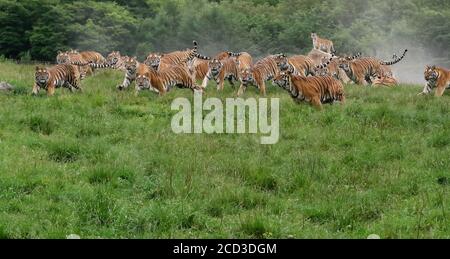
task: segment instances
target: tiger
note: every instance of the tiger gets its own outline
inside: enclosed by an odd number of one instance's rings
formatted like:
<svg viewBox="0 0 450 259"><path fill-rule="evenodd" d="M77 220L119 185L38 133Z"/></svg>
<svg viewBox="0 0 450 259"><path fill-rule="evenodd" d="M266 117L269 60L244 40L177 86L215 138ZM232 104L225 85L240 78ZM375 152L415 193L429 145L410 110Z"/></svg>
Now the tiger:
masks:
<svg viewBox="0 0 450 259"><path fill-rule="evenodd" d="M334 43L332 41L325 39L320 38L317 34L318 33L313 33L312 32L311 37L313 41L313 45L314 49L323 51L327 53L335 53Z"/></svg>
<svg viewBox="0 0 450 259"><path fill-rule="evenodd" d="M385 75L382 76L378 75L372 79L373 86L376 87L381 87L385 86L390 87L394 87L398 85L398 82L394 77Z"/></svg>
<svg viewBox="0 0 450 259"><path fill-rule="evenodd" d="M224 51L219 53L213 58L211 59L196 59L194 62L195 75L195 79L198 80L204 81L209 71L209 64L211 60L217 60L221 61L230 57L229 51L228 53ZM203 86L203 83L202 85L203 88L206 88L206 86Z"/></svg>
<svg viewBox="0 0 450 259"><path fill-rule="evenodd" d="M35 70L35 82L32 90L33 95L37 95L41 89L45 89L48 96L53 96L56 88L63 87L67 87L72 93L75 89L82 90L80 83L81 79L79 69L75 65L65 64L59 64L49 69L37 66Z"/></svg>
<svg viewBox="0 0 450 259"><path fill-rule="evenodd" d="M240 76L239 75L239 70L240 62L234 58L229 58L222 60L214 59L208 63L209 70L202 84L202 88L206 88L209 80L213 79L217 84L217 90L224 90L224 85L225 79L233 80L239 80Z"/></svg>
<svg viewBox="0 0 450 259"><path fill-rule="evenodd" d="M275 83L282 88L288 91L293 99L298 102L305 101L310 103L317 108L322 109L322 104L338 102L344 104L346 99L343 84L338 80L330 76L311 76L309 77L293 75L291 71L283 71L274 80Z"/></svg>
<svg viewBox="0 0 450 259"><path fill-rule="evenodd" d="M267 57L260 60L252 66L248 68L241 70L241 84L240 88L238 92L238 96L242 95L245 91L249 84L255 85L260 90L260 94L264 96L266 95L266 86L265 81L272 80L280 71L276 62L275 59L278 55L272 55Z"/></svg>
<svg viewBox="0 0 450 259"><path fill-rule="evenodd" d="M309 75L314 75L314 63L312 59L306 56L300 55L296 55L289 58L284 54L283 55L282 53L275 56L275 61L280 71L288 71L286 70L292 71L293 74L298 75L306 76Z"/></svg>
<svg viewBox="0 0 450 259"><path fill-rule="evenodd" d="M388 62L382 61L376 58L370 57L363 58L352 60L343 60L339 66L339 67L345 71L347 75L351 80L357 84L362 85L367 85L372 84L371 78L372 78L378 75L385 76L392 76L392 72L390 66L398 63L405 58L406 54L408 50L405 50L402 56L393 61Z"/></svg>
<svg viewBox="0 0 450 259"><path fill-rule="evenodd" d="M218 85L218 90L223 90L223 83L225 78L229 80L230 85L234 86L233 80L240 81L240 71L247 69L251 67L253 61L252 57L249 53L245 52L236 53L232 52L221 52L214 58L214 62L208 62L205 75L203 78L202 87L205 88L207 87L209 80L214 78ZM222 68L226 69L223 72L225 77L222 79ZM220 79L219 81L216 79Z"/></svg>
<svg viewBox="0 0 450 259"><path fill-rule="evenodd" d="M113 69L115 69L126 72L125 63L124 64L126 58L127 58L126 56L122 56L120 52L118 51L114 51L109 54L108 55L106 59L106 63L112 66Z"/></svg>
<svg viewBox="0 0 450 259"><path fill-rule="evenodd" d="M197 85L190 72L188 67L184 65L175 65L162 69L158 71L148 67L144 64L142 65L147 67L147 69L138 69L136 77L136 95L138 95L140 91L147 89L156 92L161 96L165 95L171 88L176 86L190 89L194 92L203 92L203 88Z"/></svg>
<svg viewBox="0 0 450 259"><path fill-rule="evenodd" d="M122 90L126 89L135 81L136 77L136 73L139 67L142 66L146 66L146 65L139 62L136 57L125 57L123 60L123 65L125 69L125 77L123 83L117 86L117 90Z"/></svg>
<svg viewBox="0 0 450 259"><path fill-rule="evenodd" d="M438 97L444 96L443 95L446 89L450 89L450 70L449 70L445 68L434 66L427 66L425 69L424 76L427 83L423 91L418 95L426 95L431 93L434 88L436 88L436 93L434 94Z"/></svg>
<svg viewBox="0 0 450 259"><path fill-rule="evenodd" d="M190 56L195 55L199 58L204 59L208 59L207 57L201 56L198 52L198 43L195 41L193 41L194 47L193 49L189 49L185 51L177 51L166 54L150 53L144 62L147 66L151 67L155 70L163 69L169 67L173 65L178 65L186 61Z"/></svg>
<svg viewBox="0 0 450 259"><path fill-rule="evenodd" d="M72 50L65 52L59 52L57 58L57 64L68 64L77 65L79 69L83 79L88 75L92 75L94 72L94 67L82 64L96 63L94 64L102 64L106 63L106 60L100 53L92 51L86 51L80 52L76 50Z"/></svg>
<svg viewBox="0 0 450 259"><path fill-rule="evenodd" d="M348 78L347 74L340 67L339 69L339 64L338 57L334 56L332 56L332 57L328 59L324 59L322 64L318 65L314 68L314 74L317 76L332 76L341 81L342 83L347 84L351 82L350 78Z"/></svg>
<svg viewBox="0 0 450 259"><path fill-rule="evenodd" d="M328 59L332 58L333 55L329 53L327 53L317 49L312 49L308 54L307 56L312 60L315 66L321 65L322 64L324 59Z"/></svg>

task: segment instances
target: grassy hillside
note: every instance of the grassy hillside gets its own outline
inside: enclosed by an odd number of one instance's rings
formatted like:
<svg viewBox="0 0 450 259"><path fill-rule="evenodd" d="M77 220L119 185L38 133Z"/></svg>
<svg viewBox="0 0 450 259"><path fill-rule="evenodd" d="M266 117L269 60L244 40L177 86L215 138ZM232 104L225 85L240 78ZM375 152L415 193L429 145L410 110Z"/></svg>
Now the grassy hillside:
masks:
<svg viewBox="0 0 450 259"><path fill-rule="evenodd" d="M131 91L118 93L114 87L123 79L120 72L104 71L84 81L85 93L70 94L67 90L58 90L55 97L30 97L34 66L21 66L5 62L0 64L0 81L6 80L18 87L13 93L0 93L0 238L61 238L74 233L86 238L364 238L373 233L385 238L450 238L449 210L450 146L450 93L441 98L415 96L422 90L422 86L402 86L395 89L376 89L353 86L346 86L348 102L345 106L326 106L321 113L308 106L295 104L286 93L273 87L268 90L269 97L281 97L281 137L278 145L262 146L257 135L173 135L170 124L173 115L169 105L176 96L192 97L189 90L175 90L163 98L147 92L136 98ZM217 93L213 86L207 90L207 96L232 97L233 90L227 85L225 93ZM250 89L245 96L258 96L255 89Z"/></svg>

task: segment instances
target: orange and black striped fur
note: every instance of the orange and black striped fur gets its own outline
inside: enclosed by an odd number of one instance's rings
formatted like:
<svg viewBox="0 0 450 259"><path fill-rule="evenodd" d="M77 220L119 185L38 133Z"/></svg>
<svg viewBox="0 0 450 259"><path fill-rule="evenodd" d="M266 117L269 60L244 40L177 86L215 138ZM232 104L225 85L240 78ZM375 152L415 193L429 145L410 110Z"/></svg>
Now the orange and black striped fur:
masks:
<svg viewBox="0 0 450 259"><path fill-rule="evenodd" d="M209 62L208 66L209 70L206 76L203 81L202 88L206 88L209 80L214 80L217 84L217 90L224 90L224 85L225 79L233 80L239 80L239 61L232 57L221 60L215 59Z"/></svg>
<svg viewBox="0 0 450 259"><path fill-rule="evenodd" d="M445 68L434 66L427 66L424 73L425 81L426 79L427 83L422 93L423 95L430 94L435 87L436 91L435 95L440 98L444 93L446 89L450 89L450 70L449 70Z"/></svg>
<svg viewBox="0 0 450 259"><path fill-rule="evenodd" d="M328 59L332 58L333 55L332 54L321 51L321 50L314 49L310 51L307 56L312 60L315 66L321 65L322 64L324 59Z"/></svg>
<svg viewBox="0 0 450 259"><path fill-rule="evenodd" d="M392 70L388 67L398 63L405 58L407 51L406 49L402 56L391 62L387 62L381 61L376 58L369 57L357 59L351 61L347 60L343 61L340 66L347 74L350 79L357 84L363 85L367 85L372 83L371 78L379 76L392 76Z"/></svg>
<svg viewBox="0 0 450 259"><path fill-rule="evenodd" d="M125 56L122 56L120 52L118 51L114 51L109 54L108 55L106 59L106 64L110 65L112 68L118 70L126 72L125 64L125 60L129 57Z"/></svg>
<svg viewBox="0 0 450 259"><path fill-rule="evenodd" d="M301 75L303 76L314 75L314 63L312 59L307 56L300 55L296 55L289 58L285 55L283 54L279 54L275 56L275 61L280 71L290 71L295 75Z"/></svg>
<svg viewBox="0 0 450 259"><path fill-rule="evenodd" d="M54 95L56 88L64 87L69 89L71 92L75 89L81 90L80 82L81 78L79 70L76 65L64 64L60 64L50 68L36 67L35 74L35 82L33 88L33 94L37 95L41 89L45 89L48 95L50 96Z"/></svg>
<svg viewBox="0 0 450 259"><path fill-rule="evenodd" d="M116 89L122 90L126 89L135 81L136 77L136 73L139 67L142 66L147 66L144 64L139 63L139 62L136 57L126 57L123 61L123 65L125 69L125 76L123 81L122 84L118 85Z"/></svg>
<svg viewBox="0 0 450 259"><path fill-rule="evenodd" d="M198 54L198 45L196 41L194 41L194 49L189 49L185 51L177 51L166 54L150 53L147 57L144 63L155 70L163 69L169 67L173 65L178 65L182 64L186 62L186 60L190 60L192 56L197 58L204 59L208 60L210 58Z"/></svg>
<svg viewBox="0 0 450 259"><path fill-rule="evenodd" d="M372 79L373 86L376 87L394 87L398 85L398 82L394 77L385 75L383 76L378 76Z"/></svg>
<svg viewBox="0 0 450 259"><path fill-rule="evenodd" d="M312 32L311 37L313 41L313 45L314 49L326 52L332 54L330 53L335 53L335 50L333 42L329 40L321 38L316 34L318 33L313 33Z"/></svg>
<svg viewBox="0 0 450 259"><path fill-rule="evenodd" d="M215 56L214 62L208 62L206 68L206 72L203 78L202 87L205 88L207 87L209 80L214 79L218 85L218 90L223 89L224 80L227 79L232 86L235 86L233 81L241 81L240 72L251 67L252 63L252 59L251 55L246 52L235 53L231 52L222 52ZM204 73L204 68L202 68L202 73Z"/></svg>
<svg viewBox="0 0 450 259"><path fill-rule="evenodd" d="M330 58L328 58L323 60L323 63L319 65L314 68L314 75L319 76L332 76L341 81L342 83L347 84L352 81L348 78L347 74L340 68L339 67L339 62L338 57L334 56Z"/></svg>
<svg viewBox="0 0 450 259"><path fill-rule="evenodd" d="M242 95L246 89L249 85L253 85L257 87L262 95L266 95L266 86L265 82L274 78L280 71L275 60L278 55L272 55L260 60L249 68L241 70L241 80L242 80L240 88L238 92L238 96Z"/></svg>
<svg viewBox="0 0 450 259"><path fill-rule="evenodd" d="M139 69L136 78L136 95L141 91L146 89L157 92L161 96L168 92L172 87L188 88L195 92L196 91L202 92L204 90L198 85L197 85L191 74L188 67L184 65L174 65L157 71L152 68L147 67L147 69Z"/></svg>
<svg viewBox="0 0 450 259"><path fill-rule="evenodd" d="M345 97L343 85L340 81L330 76L314 76L306 77L293 75L290 71L286 71L280 73L274 80L275 83L289 92L294 99L298 102L305 101L310 103L316 107L322 108L322 104L338 102L345 103Z"/></svg>

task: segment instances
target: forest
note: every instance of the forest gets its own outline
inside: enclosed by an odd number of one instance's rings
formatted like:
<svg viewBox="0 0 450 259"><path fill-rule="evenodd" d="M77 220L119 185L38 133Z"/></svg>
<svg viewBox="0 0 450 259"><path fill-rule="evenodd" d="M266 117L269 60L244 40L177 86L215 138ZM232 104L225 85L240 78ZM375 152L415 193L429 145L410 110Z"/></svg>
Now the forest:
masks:
<svg viewBox="0 0 450 259"><path fill-rule="evenodd" d="M96 1L48 0L0 0L0 56L25 62L30 60L47 61L54 61L57 51L70 49L93 50L106 54L114 50L120 50L123 54L143 57L149 52L164 52L191 47L193 39L197 40L203 53L210 55L222 50L239 51L245 50L256 56L261 56L271 53L305 53L311 49L311 32L316 32L322 36L333 40L339 54L350 54L361 51L367 55L387 55L407 46L414 53L421 52L435 63L443 65L450 65L450 30L450 1L442 0L240 0L100 0Z"/></svg>

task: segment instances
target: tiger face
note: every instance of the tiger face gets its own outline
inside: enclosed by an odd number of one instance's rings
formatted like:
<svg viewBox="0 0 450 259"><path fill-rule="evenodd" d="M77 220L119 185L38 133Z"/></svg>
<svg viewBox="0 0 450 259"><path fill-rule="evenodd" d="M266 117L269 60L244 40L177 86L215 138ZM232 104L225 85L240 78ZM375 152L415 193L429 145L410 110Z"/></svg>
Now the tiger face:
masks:
<svg viewBox="0 0 450 259"><path fill-rule="evenodd" d="M436 70L436 66L427 66L424 73L425 80L431 82L429 81L433 82L437 81L439 75L437 71Z"/></svg>
<svg viewBox="0 0 450 259"><path fill-rule="evenodd" d="M329 75L329 71L328 67L322 66L316 66L314 69L314 75L319 76L324 76Z"/></svg>
<svg viewBox="0 0 450 259"><path fill-rule="evenodd" d="M136 77L136 85L139 89L143 90L144 89L149 89L151 88L151 84L150 79L147 75L140 75Z"/></svg>
<svg viewBox="0 0 450 259"><path fill-rule="evenodd" d="M280 55L276 55L276 57L274 59L277 65L281 71L285 71L289 69L289 62L287 56L283 54L278 54Z"/></svg>
<svg viewBox="0 0 450 259"><path fill-rule="evenodd" d="M350 63L351 62L347 60L343 60L339 65L339 69L340 68L346 72L347 73L349 73L351 70Z"/></svg>
<svg viewBox="0 0 450 259"><path fill-rule="evenodd" d="M135 57L129 57L125 59L124 64L127 71L134 73L136 72L138 65L137 58Z"/></svg>
<svg viewBox="0 0 450 259"><path fill-rule="evenodd" d="M286 90L290 90L290 84L289 74L286 72L282 72L276 76L273 81L275 84L282 88Z"/></svg>
<svg viewBox="0 0 450 259"><path fill-rule="evenodd" d="M217 77L221 71L223 67L223 63L216 59L214 59L210 61L208 65L211 72L211 74L213 77Z"/></svg>
<svg viewBox="0 0 450 259"><path fill-rule="evenodd" d="M57 63L60 64L64 64L69 62L69 53L67 52L58 52L57 59Z"/></svg>
<svg viewBox="0 0 450 259"><path fill-rule="evenodd" d="M154 70L158 70L158 68L159 68L162 56L157 54L151 53L147 58L144 63L145 64L150 67L154 69Z"/></svg>
<svg viewBox="0 0 450 259"><path fill-rule="evenodd" d="M121 57L121 56L120 52L116 51L115 51L111 53L107 56L106 62L107 64L112 66L116 65L119 61Z"/></svg>
<svg viewBox="0 0 450 259"><path fill-rule="evenodd" d="M255 82L255 80L252 69L246 69L242 71L241 72L242 82L244 85L248 85L256 83Z"/></svg>
<svg viewBox="0 0 450 259"><path fill-rule="evenodd" d="M49 81L50 77L50 75L47 69L45 68L36 67L35 76L35 82L41 87L43 87L47 85Z"/></svg>
<svg viewBox="0 0 450 259"><path fill-rule="evenodd" d="M317 33L311 33L311 37L313 40L317 39Z"/></svg>

